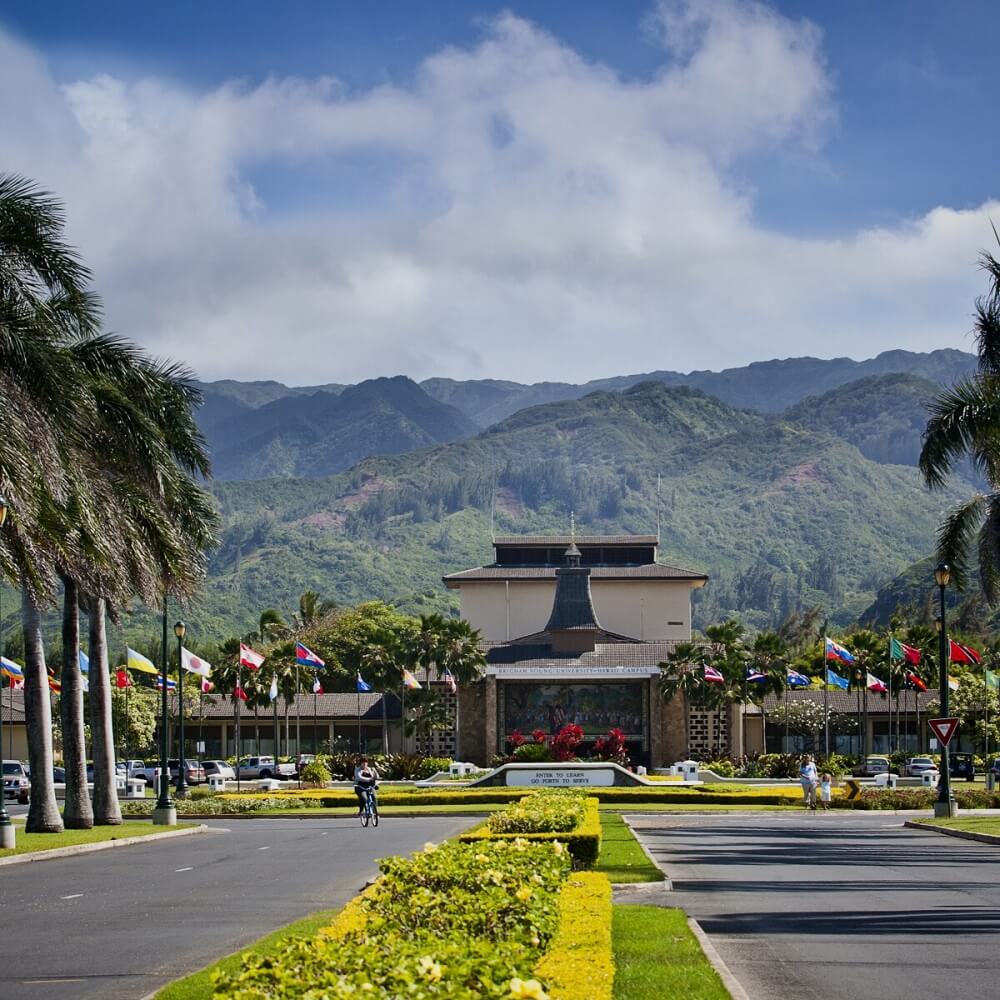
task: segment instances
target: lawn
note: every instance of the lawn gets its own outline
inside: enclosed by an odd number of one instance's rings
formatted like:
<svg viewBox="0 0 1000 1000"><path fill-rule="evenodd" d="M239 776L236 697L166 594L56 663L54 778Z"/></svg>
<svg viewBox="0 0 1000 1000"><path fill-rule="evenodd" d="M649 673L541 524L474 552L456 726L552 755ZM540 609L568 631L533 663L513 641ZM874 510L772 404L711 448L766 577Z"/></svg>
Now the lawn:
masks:
<svg viewBox="0 0 1000 1000"><path fill-rule="evenodd" d="M686 915L681 910L639 905L614 905L613 910L613 943L615 966L614 996L623 1000L662 1000L666 998L683 998L687 1000L729 1000L729 994L688 927Z"/></svg>
<svg viewBox="0 0 1000 1000"><path fill-rule="evenodd" d="M293 936L312 937L321 929L329 925L340 909L328 909L317 912L284 927L256 941L244 948L189 976L171 983L155 994L155 1000L203 1000L212 994L211 974L215 971L233 972L240 968L243 956L250 953L265 954L273 950L280 941Z"/></svg>
<svg viewBox="0 0 1000 1000"><path fill-rule="evenodd" d="M663 880L663 874L649 859L620 815L612 813L601 813L602 841L599 857L594 870L605 873L612 883L654 882Z"/></svg>
<svg viewBox="0 0 1000 1000"><path fill-rule="evenodd" d="M986 816L967 816L969 817L946 818L922 820L920 825L936 826L966 832L986 834L1000 836L1000 817Z"/></svg>
<svg viewBox="0 0 1000 1000"><path fill-rule="evenodd" d="M0 858L37 851L42 851L71 846L117 840L139 836L147 836L165 832L166 827L152 826L148 821L124 822L118 826L103 826L85 830L67 830L59 834L25 833L23 828L19 828L16 835L16 846L14 850L0 850ZM196 825L188 823L180 823L170 829L179 829Z"/></svg>

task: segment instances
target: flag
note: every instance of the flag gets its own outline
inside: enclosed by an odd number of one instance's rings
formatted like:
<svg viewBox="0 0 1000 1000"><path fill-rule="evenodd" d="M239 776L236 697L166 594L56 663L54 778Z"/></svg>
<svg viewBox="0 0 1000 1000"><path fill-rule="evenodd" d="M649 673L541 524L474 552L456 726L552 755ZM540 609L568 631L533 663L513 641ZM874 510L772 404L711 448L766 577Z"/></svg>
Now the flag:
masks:
<svg viewBox="0 0 1000 1000"><path fill-rule="evenodd" d="M987 688L997 690L1000 686L1000 675L986 668L984 675L984 681Z"/></svg>
<svg viewBox="0 0 1000 1000"><path fill-rule="evenodd" d="M89 693L89 679L86 675L81 678L81 684L82 692Z"/></svg>
<svg viewBox="0 0 1000 1000"><path fill-rule="evenodd" d="M318 695L323 694L323 690L318 675L314 681L312 688L313 695Z"/></svg>
<svg viewBox="0 0 1000 1000"><path fill-rule="evenodd" d="M838 674L828 667L826 673L826 683L840 689L848 689L850 685L849 679Z"/></svg>
<svg viewBox="0 0 1000 1000"><path fill-rule="evenodd" d="M949 674L948 683L949 689L952 691L957 691L960 686L960 681L955 677Z"/></svg>
<svg viewBox="0 0 1000 1000"><path fill-rule="evenodd" d="M768 679L767 675L761 671L752 667L748 667L746 677L747 682L754 683L759 683L766 682Z"/></svg>
<svg viewBox="0 0 1000 1000"><path fill-rule="evenodd" d="M791 687L804 687L812 685L810 679L804 675L792 669L787 669L787 684Z"/></svg>
<svg viewBox="0 0 1000 1000"><path fill-rule="evenodd" d="M255 670L259 668L265 660L265 656L256 652L251 648L240 642L239 650L240 654L239 661L241 665L251 670Z"/></svg>
<svg viewBox="0 0 1000 1000"><path fill-rule="evenodd" d="M904 675L904 686L912 690L921 691L928 691L926 683L916 674L908 670Z"/></svg>
<svg viewBox="0 0 1000 1000"><path fill-rule="evenodd" d="M915 665L920 664L921 651L902 642L894 638L890 638L890 660L905 660L905 662Z"/></svg>
<svg viewBox="0 0 1000 1000"><path fill-rule="evenodd" d="M854 656L844 647L835 642L828 637L825 637L825 660L838 660L845 663L854 663Z"/></svg>
<svg viewBox="0 0 1000 1000"><path fill-rule="evenodd" d="M278 685L276 675L272 679L269 691L269 698L272 702L276 700L278 696Z"/></svg>
<svg viewBox="0 0 1000 1000"><path fill-rule="evenodd" d="M356 691L360 693L372 691L372 687L368 683L364 681L359 672L358 671L356 682Z"/></svg>
<svg viewBox="0 0 1000 1000"><path fill-rule="evenodd" d="M707 683L724 683L725 680L721 672L717 669L708 665L704 665L704 678Z"/></svg>
<svg viewBox="0 0 1000 1000"><path fill-rule="evenodd" d="M212 692L215 687L214 683L208 680L203 678L201 682L201 691L203 694Z"/></svg>
<svg viewBox="0 0 1000 1000"><path fill-rule="evenodd" d="M89 673L89 659L86 653L81 648L78 652L78 662L81 673L85 674Z"/></svg>
<svg viewBox="0 0 1000 1000"><path fill-rule="evenodd" d="M409 670L404 668L402 672L402 680L405 687L412 690L422 689L422 686L413 674Z"/></svg>
<svg viewBox="0 0 1000 1000"><path fill-rule="evenodd" d="M869 691L880 692L884 693L888 691L887 684L869 672L866 673L866 685Z"/></svg>
<svg viewBox="0 0 1000 1000"><path fill-rule="evenodd" d="M159 674L158 670L152 662L148 659L132 649L127 647L127 665L128 669L151 674Z"/></svg>
<svg viewBox="0 0 1000 1000"><path fill-rule="evenodd" d="M296 661L298 664L310 667L314 669L319 669L325 666L325 662L314 653L301 643L296 643Z"/></svg>
<svg viewBox="0 0 1000 1000"><path fill-rule="evenodd" d="M453 694L457 693L457 684L453 675L447 668L443 675L443 680L449 691Z"/></svg>
<svg viewBox="0 0 1000 1000"><path fill-rule="evenodd" d="M116 671L115 682L116 689L124 689L128 687L135 686L126 669L120 668Z"/></svg>
<svg viewBox="0 0 1000 1000"><path fill-rule="evenodd" d="M173 679L168 677L166 681L166 688L168 691L172 691L176 689L176 681ZM164 686L163 676L161 674L157 674L156 686L158 690L162 690Z"/></svg>
<svg viewBox="0 0 1000 1000"><path fill-rule="evenodd" d="M237 683L233 693L234 698L238 699L244 702L248 700L248 696L239 683Z"/></svg>
<svg viewBox="0 0 1000 1000"><path fill-rule="evenodd" d="M14 681L23 681L24 677L22 668L12 661L4 657L0 656L0 675L8 678Z"/></svg>
<svg viewBox="0 0 1000 1000"><path fill-rule="evenodd" d="M193 654L188 650L182 646L180 651L181 659L181 666L186 670L205 678L209 677L211 673L211 665Z"/></svg>
<svg viewBox="0 0 1000 1000"><path fill-rule="evenodd" d="M48 684L52 692L57 693L61 693L61 683L56 678L54 669L51 667L46 667Z"/></svg>
<svg viewBox="0 0 1000 1000"><path fill-rule="evenodd" d="M956 642L951 639L949 657L951 662L969 664L976 664L980 663L982 658L980 653L971 647Z"/></svg>

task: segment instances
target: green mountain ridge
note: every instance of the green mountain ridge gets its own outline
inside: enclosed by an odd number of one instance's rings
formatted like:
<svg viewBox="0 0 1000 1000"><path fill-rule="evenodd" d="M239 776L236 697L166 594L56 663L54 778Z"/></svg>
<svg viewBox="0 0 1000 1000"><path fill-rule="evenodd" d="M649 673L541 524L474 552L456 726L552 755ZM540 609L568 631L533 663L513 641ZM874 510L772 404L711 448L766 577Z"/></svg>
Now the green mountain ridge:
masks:
<svg viewBox="0 0 1000 1000"><path fill-rule="evenodd" d="M194 610L211 633L226 634L246 626L264 606L290 607L305 588L347 603L378 597L412 611L456 609L456 596L441 585L441 574L490 561L490 532L565 532L573 510L581 531L655 533L659 508L663 561L708 571L712 582L696 596L696 623L704 624L732 612L759 627L777 621L791 607L821 603L833 624L855 620L872 601L878 588L932 550L936 526L943 509L969 488L960 482L944 494L929 494L913 467L873 462L848 441L775 416L736 409L698 390L655 382L523 410L479 435L405 454L365 459L348 471L326 478L214 483L225 525L221 547L213 554L209 581Z"/></svg>

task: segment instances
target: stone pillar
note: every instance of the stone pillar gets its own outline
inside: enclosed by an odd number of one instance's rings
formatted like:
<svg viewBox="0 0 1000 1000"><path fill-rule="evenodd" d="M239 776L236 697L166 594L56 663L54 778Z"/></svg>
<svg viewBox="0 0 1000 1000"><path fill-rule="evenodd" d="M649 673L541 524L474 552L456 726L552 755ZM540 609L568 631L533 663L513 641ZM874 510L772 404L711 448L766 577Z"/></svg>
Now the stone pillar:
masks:
<svg viewBox="0 0 1000 1000"><path fill-rule="evenodd" d="M728 751L731 755L742 756L745 752L745 740L743 730L743 704L735 703L728 707Z"/></svg>
<svg viewBox="0 0 1000 1000"><path fill-rule="evenodd" d="M487 696L486 691L488 681L485 679L469 686L459 688L459 718L461 755L463 760L473 762L484 767L492 755L487 742L486 727L487 714L486 709Z"/></svg>
<svg viewBox="0 0 1000 1000"><path fill-rule="evenodd" d="M491 757L498 752L497 709L498 685L495 676L486 676L485 681L485 689L484 710L485 716L483 730L485 737L485 759L481 762L486 765Z"/></svg>
<svg viewBox="0 0 1000 1000"><path fill-rule="evenodd" d="M687 712L685 701L682 695L678 695L668 701L660 699L662 736L661 741L662 755L659 761L655 762L655 766L663 767L686 758L686 734L685 729Z"/></svg>
<svg viewBox="0 0 1000 1000"><path fill-rule="evenodd" d="M648 722L649 728L648 738L649 742L649 765L651 769L663 766L664 751L663 740L663 700L659 690L658 679L654 677L648 680L648 690L649 718Z"/></svg>

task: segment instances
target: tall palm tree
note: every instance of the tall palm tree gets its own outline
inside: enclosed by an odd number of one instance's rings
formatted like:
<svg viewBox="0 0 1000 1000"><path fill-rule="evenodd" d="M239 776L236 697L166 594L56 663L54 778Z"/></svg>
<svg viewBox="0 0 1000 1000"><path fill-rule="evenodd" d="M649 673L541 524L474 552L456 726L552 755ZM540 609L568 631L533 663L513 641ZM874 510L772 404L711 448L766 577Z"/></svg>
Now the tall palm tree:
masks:
<svg viewBox="0 0 1000 1000"><path fill-rule="evenodd" d="M669 653L666 660L659 664L660 670L659 686L662 697L668 702L678 696L683 699L684 734L685 740L685 757L690 758L690 731L689 706L705 707L710 696L709 687L705 682L702 668L706 653L702 646L689 642L680 642Z"/></svg>
<svg viewBox="0 0 1000 1000"><path fill-rule="evenodd" d="M976 299L974 331L977 359L977 373L940 392L932 401L919 462L925 482L932 489L944 489L955 462L967 457L986 483L987 489L952 508L942 523L938 533L938 558L951 565L956 584L962 590L969 576L969 549L977 543L980 581L987 600L994 605L1000 597L1000 259L984 250L979 260L988 280L987 292Z"/></svg>
<svg viewBox="0 0 1000 1000"><path fill-rule="evenodd" d="M336 601L323 599L317 591L307 590L300 595L298 612L295 616L296 625L300 628L307 628L314 624L322 618L337 609Z"/></svg>
<svg viewBox="0 0 1000 1000"><path fill-rule="evenodd" d="M448 619L445 623L441 639L439 658L437 665L439 678L445 670L452 675L458 688L474 683L480 679L486 664L486 657L481 645L482 639L480 632L463 619ZM460 759L461 745L460 728L461 724L459 695L456 690L454 718L450 722L454 726L455 742L454 752L456 759Z"/></svg>

